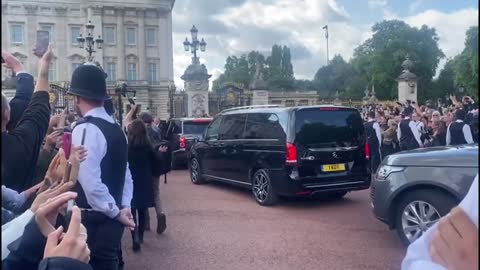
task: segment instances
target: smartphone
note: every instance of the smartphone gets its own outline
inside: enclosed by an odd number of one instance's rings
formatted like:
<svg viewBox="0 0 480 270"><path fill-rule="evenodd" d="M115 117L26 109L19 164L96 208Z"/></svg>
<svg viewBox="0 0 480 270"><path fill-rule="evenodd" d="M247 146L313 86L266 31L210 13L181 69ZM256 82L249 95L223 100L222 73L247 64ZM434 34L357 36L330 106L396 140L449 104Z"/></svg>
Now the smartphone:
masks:
<svg viewBox="0 0 480 270"><path fill-rule="evenodd" d="M65 157L68 161L71 153L72 137L72 133L70 132L65 131L63 135L63 148L65 153Z"/></svg>
<svg viewBox="0 0 480 270"><path fill-rule="evenodd" d="M68 199L67 206L65 217L66 226L65 226L68 231L68 229L71 219L73 206L75 205L75 201L73 200L69 200Z"/></svg>
<svg viewBox="0 0 480 270"><path fill-rule="evenodd" d="M49 35L50 35L48 31L37 31L37 37L35 51L35 55L39 57L42 57L46 52L48 48L49 44L49 39L50 39Z"/></svg>

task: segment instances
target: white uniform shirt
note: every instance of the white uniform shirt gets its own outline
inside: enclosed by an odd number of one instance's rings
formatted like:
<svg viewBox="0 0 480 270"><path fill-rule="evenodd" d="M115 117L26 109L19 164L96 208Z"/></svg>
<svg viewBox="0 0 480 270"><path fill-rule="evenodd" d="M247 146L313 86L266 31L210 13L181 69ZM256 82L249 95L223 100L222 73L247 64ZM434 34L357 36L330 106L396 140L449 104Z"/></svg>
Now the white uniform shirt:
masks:
<svg viewBox="0 0 480 270"><path fill-rule="evenodd" d="M470 127L468 124L465 124L462 129L465 140L467 143L468 144L472 144L474 143L473 138ZM451 137L450 128L451 124L450 124L447 129L446 138L446 145L450 145L451 143ZM457 120L454 122L459 123L463 123L463 121L461 120Z"/></svg>
<svg viewBox="0 0 480 270"><path fill-rule="evenodd" d="M438 224L434 225L422 235L422 236L409 246L406 256L402 263L401 270L447 270L443 267L433 262L430 256L430 245L434 233L437 229ZM458 206L463 209L478 229L478 205L479 201L478 194L478 174L470 188L467 195Z"/></svg>
<svg viewBox="0 0 480 270"><path fill-rule="evenodd" d="M86 129L86 133L84 146L87 151L87 159L81 163L78 175L78 180L82 187L89 205L95 210L103 213L111 218L115 217L119 214L119 210L114 200L107 187L101 180L101 171L100 164L107 151L107 142L105 137L101 131L96 125L87 122L79 125L74 130L72 134L72 144L76 146L81 145L83 129ZM123 207L129 207L132 199L133 187L133 182L127 161L126 168L124 189L121 203ZM84 116L90 116L103 119L111 123L115 123L112 117L108 115L103 107L98 107L87 112Z"/></svg>

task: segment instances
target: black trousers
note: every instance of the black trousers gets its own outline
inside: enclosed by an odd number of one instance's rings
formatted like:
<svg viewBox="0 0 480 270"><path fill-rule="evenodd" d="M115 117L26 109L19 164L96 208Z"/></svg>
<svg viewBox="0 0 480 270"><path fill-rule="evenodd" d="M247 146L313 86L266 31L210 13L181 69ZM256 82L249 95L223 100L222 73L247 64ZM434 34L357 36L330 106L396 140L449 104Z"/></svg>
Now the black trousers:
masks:
<svg viewBox="0 0 480 270"><path fill-rule="evenodd" d="M124 230L124 226L119 222L110 218L99 212L93 211L82 211L82 222L86 228L88 235L87 243L91 252L89 265L90 264L94 270L119 270L121 241Z"/></svg>
<svg viewBox="0 0 480 270"><path fill-rule="evenodd" d="M408 141L400 143L401 151L406 151L415 149L419 148L419 145L416 140L412 140L414 141Z"/></svg>
<svg viewBox="0 0 480 270"><path fill-rule="evenodd" d="M143 236L145 231L145 227L147 220L146 215L148 211L148 208L139 208L141 209L136 208L132 208L132 213L134 220L135 224L137 224L135 231L132 231L132 239L135 240L134 233L138 233L139 238L143 240Z"/></svg>

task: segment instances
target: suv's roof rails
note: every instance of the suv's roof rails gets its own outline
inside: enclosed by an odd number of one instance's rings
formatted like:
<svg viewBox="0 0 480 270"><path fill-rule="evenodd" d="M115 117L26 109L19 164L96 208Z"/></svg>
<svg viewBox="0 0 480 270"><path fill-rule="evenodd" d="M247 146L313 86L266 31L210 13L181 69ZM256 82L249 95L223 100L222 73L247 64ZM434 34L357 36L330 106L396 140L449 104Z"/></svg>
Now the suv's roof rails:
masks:
<svg viewBox="0 0 480 270"><path fill-rule="evenodd" d="M281 105L253 105L249 106L245 106L232 108L224 110L220 113L222 113L239 110L251 109L266 108L277 108L284 107Z"/></svg>

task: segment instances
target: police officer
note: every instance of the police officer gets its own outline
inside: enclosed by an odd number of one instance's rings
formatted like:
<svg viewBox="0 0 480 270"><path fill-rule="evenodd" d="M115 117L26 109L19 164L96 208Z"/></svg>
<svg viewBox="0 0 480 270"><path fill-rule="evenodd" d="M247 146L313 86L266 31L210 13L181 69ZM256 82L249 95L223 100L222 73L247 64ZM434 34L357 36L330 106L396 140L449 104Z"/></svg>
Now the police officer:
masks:
<svg viewBox="0 0 480 270"><path fill-rule="evenodd" d="M369 145L371 158L371 169L372 173L375 173L381 161L380 146L381 148L381 132L379 124L375 120L375 111L370 111L367 115L368 119L364 126L365 126L365 131L367 136L367 140Z"/></svg>
<svg viewBox="0 0 480 270"><path fill-rule="evenodd" d="M466 117L465 109L458 109L455 113L456 120L449 125L447 129L446 140L446 144L449 145L472 144L474 142L470 126L466 123L464 121Z"/></svg>
<svg viewBox="0 0 480 270"><path fill-rule="evenodd" d="M421 136L418 128L414 121L411 118L413 111L413 109L410 105L403 110L404 119L399 122L397 132L397 137L400 143L400 147L402 151L415 149L423 146L421 140Z"/></svg>
<svg viewBox="0 0 480 270"><path fill-rule="evenodd" d="M82 210L82 222L87 229L88 235L88 245L91 251L91 257L90 264L94 270L116 270L119 266L119 258L122 234L125 226L131 229L135 227L130 208L130 203L132 198L133 184L127 162L127 139L121 128L106 111L104 107L104 101L109 99L107 94L105 77L103 71L94 65L85 64L77 68L72 75L71 87L68 93L75 96L75 100L77 111L82 118L77 123L73 131L72 138L73 145L80 145L84 140L84 146L88 153L87 159L81 163L78 175L77 185L75 189L78 194L76 203ZM81 139L85 133L85 140Z"/></svg>

